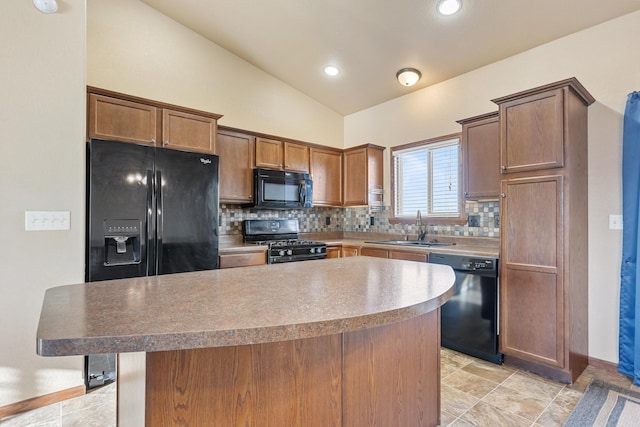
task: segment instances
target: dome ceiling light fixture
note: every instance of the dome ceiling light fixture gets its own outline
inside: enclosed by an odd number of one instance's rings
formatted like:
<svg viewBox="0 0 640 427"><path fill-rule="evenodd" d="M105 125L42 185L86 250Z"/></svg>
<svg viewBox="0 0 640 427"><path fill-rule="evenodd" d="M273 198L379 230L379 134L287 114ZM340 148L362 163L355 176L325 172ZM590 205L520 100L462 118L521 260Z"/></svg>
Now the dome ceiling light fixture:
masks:
<svg viewBox="0 0 640 427"><path fill-rule="evenodd" d="M44 13L50 14L54 13L58 10L58 6L56 0L33 0L33 3L35 7L39 10Z"/></svg>
<svg viewBox="0 0 640 427"><path fill-rule="evenodd" d="M461 9L462 5L462 0L440 0L437 5L437 11L442 15L447 16L452 15L456 13Z"/></svg>
<svg viewBox="0 0 640 427"><path fill-rule="evenodd" d="M409 68L403 68L399 70L396 74L397 80L404 86L412 86L418 82L421 77L420 71L414 68L407 67Z"/></svg>

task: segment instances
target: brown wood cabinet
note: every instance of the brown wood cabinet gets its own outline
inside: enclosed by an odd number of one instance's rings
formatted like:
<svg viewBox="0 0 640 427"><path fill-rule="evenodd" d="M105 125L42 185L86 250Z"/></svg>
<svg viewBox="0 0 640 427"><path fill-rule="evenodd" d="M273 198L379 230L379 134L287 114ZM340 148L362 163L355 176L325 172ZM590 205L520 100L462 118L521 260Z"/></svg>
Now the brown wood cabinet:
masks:
<svg viewBox="0 0 640 427"><path fill-rule="evenodd" d="M256 167L262 167L272 169L277 169L302 172L309 173L309 146L287 141L281 141L273 139L258 137L256 140Z"/></svg>
<svg viewBox="0 0 640 427"><path fill-rule="evenodd" d="M156 145L160 132L158 126L160 122L158 109L154 106L98 94L88 93L88 139L93 138L130 142L147 145Z"/></svg>
<svg viewBox="0 0 640 427"><path fill-rule="evenodd" d="M357 246L353 246L343 245L341 249L341 257L346 257L359 256L359 254L360 248Z"/></svg>
<svg viewBox="0 0 640 427"><path fill-rule="evenodd" d="M266 254L263 250L259 252L251 252L227 253L219 255L219 268L221 269L228 268L243 267L266 264Z"/></svg>
<svg viewBox="0 0 640 427"><path fill-rule="evenodd" d="M500 297L501 301L500 348L505 355L505 362L563 382L574 382L588 364L588 252L587 193L587 107L595 100L575 78L494 100L500 106L501 148L503 165L507 166L503 171L501 210L501 276Z"/></svg>
<svg viewBox="0 0 640 427"><path fill-rule="evenodd" d="M128 95L93 87L87 87L88 116L87 121L87 140L93 138L108 139L147 145L160 146L182 150L214 153L217 120L223 116L215 114Z"/></svg>
<svg viewBox="0 0 640 427"><path fill-rule="evenodd" d="M462 129L463 183L463 194L466 200L474 200L492 198L498 198L500 191L501 172L500 167L500 140L498 111L457 121L462 125Z"/></svg>
<svg viewBox="0 0 640 427"><path fill-rule="evenodd" d="M308 173L310 169L310 160L309 147L305 145L291 142L284 142L284 166L285 170L298 171Z"/></svg>
<svg viewBox="0 0 640 427"><path fill-rule="evenodd" d="M359 246L340 245L332 245L327 247L327 258L337 258L344 257L359 256Z"/></svg>
<svg viewBox="0 0 640 427"><path fill-rule="evenodd" d="M310 171L313 181L313 202L315 206L342 206L342 150L329 148L310 147Z"/></svg>
<svg viewBox="0 0 640 427"><path fill-rule="evenodd" d="M428 262L428 254L423 252L401 251L390 250L368 247L362 247L360 250L360 255L364 256L368 256L384 258L407 260L419 262Z"/></svg>
<svg viewBox="0 0 640 427"><path fill-rule="evenodd" d="M251 135L220 128L217 133L215 152L220 158L219 187L219 197L221 203L233 203L247 204L252 202L254 189L253 178L254 155L255 149L255 137Z"/></svg>
<svg viewBox="0 0 640 427"><path fill-rule="evenodd" d="M283 143L282 141L258 137L256 141L255 155L256 167L261 167L273 169L283 169Z"/></svg>
<svg viewBox="0 0 640 427"><path fill-rule="evenodd" d="M389 258L393 259L397 259L413 261L420 262L428 262L428 254L426 253L411 252L399 251L389 251Z"/></svg>
<svg viewBox="0 0 640 427"><path fill-rule="evenodd" d="M334 245L330 246L327 246L326 250L327 256L327 258L340 258L341 256L341 252L342 248L341 245Z"/></svg>
<svg viewBox="0 0 640 427"><path fill-rule="evenodd" d="M565 102L566 91L561 87L516 97L500 103L500 128L501 168L503 173L512 173L564 167Z"/></svg>
<svg viewBox="0 0 640 427"><path fill-rule="evenodd" d="M147 377L145 388L145 421L147 426L168 426L184 420L181 424L216 426L366 426L435 426L440 424L440 343L439 334L440 310L435 309L421 316L388 324L384 326L294 340L241 345L151 352L146 353L146 373L158 373Z"/></svg>
<svg viewBox="0 0 640 427"><path fill-rule="evenodd" d="M360 250L360 255L363 256L367 256L385 258L389 258L389 250L367 247L362 247Z"/></svg>
<svg viewBox="0 0 640 427"><path fill-rule="evenodd" d="M369 144L355 147L344 150L344 182L343 186L344 190L344 206L360 206L364 205L381 206L382 202L383 176L383 155L384 147Z"/></svg>
<svg viewBox="0 0 640 427"><path fill-rule="evenodd" d="M216 134L217 120L212 118L194 114L177 111L166 108L162 110L163 114L162 125L162 146L168 148L213 153Z"/></svg>

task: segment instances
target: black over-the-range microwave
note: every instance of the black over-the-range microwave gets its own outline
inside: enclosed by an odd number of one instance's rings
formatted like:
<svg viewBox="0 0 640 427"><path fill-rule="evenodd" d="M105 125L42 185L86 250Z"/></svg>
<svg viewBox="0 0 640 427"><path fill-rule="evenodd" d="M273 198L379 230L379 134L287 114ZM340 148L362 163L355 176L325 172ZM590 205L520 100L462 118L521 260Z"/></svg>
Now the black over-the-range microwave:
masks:
<svg viewBox="0 0 640 427"><path fill-rule="evenodd" d="M309 208L313 206L313 184L309 174L305 173L293 172L258 168L254 170L254 187L255 191L254 206L264 208L286 209Z"/></svg>

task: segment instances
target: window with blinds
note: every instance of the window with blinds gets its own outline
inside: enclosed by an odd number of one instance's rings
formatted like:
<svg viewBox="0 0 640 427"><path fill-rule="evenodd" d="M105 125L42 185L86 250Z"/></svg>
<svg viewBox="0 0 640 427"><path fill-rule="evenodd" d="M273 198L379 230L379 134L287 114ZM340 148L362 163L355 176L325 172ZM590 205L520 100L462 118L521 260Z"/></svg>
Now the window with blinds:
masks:
<svg viewBox="0 0 640 427"><path fill-rule="evenodd" d="M413 144L406 148L400 147L392 151L394 182L393 192L394 196L393 204L395 217L415 218L417 211L420 210L423 216L442 218L460 216L460 143L459 138L431 142L427 141L419 145Z"/></svg>

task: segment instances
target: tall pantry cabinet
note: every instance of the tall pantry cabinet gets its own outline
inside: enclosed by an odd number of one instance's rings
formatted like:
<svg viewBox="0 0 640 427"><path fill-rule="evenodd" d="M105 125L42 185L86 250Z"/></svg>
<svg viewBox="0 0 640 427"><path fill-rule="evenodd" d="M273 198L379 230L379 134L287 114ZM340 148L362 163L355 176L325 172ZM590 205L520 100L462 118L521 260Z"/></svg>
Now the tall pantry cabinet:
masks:
<svg viewBox="0 0 640 427"><path fill-rule="evenodd" d="M574 77L566 80L493 100L499 107L501 180L501 269L500 296L501 302L500 347L505 356L505 362L566 383L575 381L588 364L588 232L587 203L587 107L596 101Z"/></svg>

